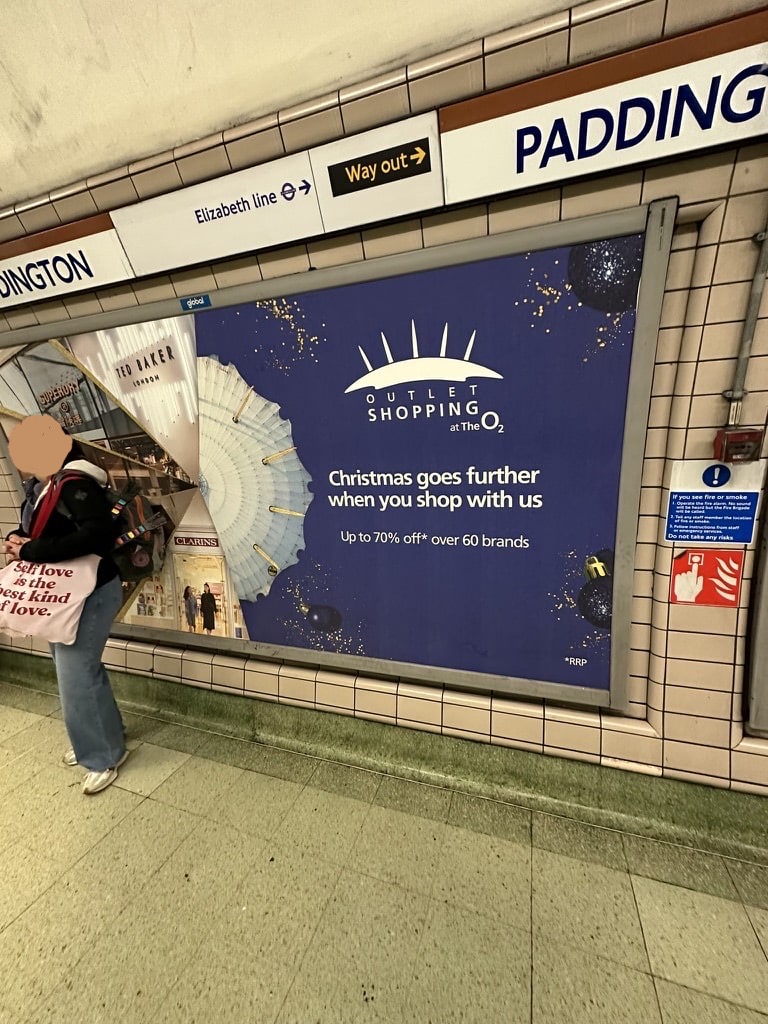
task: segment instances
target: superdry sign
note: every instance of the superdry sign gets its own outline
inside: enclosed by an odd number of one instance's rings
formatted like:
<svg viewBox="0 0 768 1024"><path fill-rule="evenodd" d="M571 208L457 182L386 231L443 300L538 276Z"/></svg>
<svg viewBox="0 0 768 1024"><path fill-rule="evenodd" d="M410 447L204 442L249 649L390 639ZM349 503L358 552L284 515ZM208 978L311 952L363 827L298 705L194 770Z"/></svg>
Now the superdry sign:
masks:
<svg viewBox="0 0 768 1024"><path fill-rule="evenodd" d="M569 80L579 69L551 78L550 96L560 89L563 95L543 105L529 106L521 101L521 106L504 113L504 99L485 98L441 111L441 142L447 203L460 202L679 155L727 143L737 143L768 132L768 43L760 43L594 90L568 95ZM483 100L500 112L489 117L482 112ZM510 90L509 107L516 108L514 90ZM478 120L468 124L474 113Z"/></svg>

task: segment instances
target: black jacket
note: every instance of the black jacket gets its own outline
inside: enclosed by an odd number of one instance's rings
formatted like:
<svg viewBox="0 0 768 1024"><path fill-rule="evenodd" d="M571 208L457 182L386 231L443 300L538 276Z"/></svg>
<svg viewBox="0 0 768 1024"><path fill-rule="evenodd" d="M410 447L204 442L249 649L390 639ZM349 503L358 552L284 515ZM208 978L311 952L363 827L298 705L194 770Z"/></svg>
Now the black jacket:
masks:
<svg viewBox="0 0 768 1024"><path fill-rule="evenodd" d="M55 563L93 554L101 556L97 574L96 587L109 582L119 575L116 565L110 556L116 540L116 529L104 487L106 475L100 468L83 460L74 460L64 465L65 471L76 471L83 474L80 479L66 482L61 489L59 505L51 514L41 536L34 540L29 540L21 547L19 555L21 560L37 563ZM26 536L22 526L10 535ZM68 516L59 510L62 505Z"/></svg>

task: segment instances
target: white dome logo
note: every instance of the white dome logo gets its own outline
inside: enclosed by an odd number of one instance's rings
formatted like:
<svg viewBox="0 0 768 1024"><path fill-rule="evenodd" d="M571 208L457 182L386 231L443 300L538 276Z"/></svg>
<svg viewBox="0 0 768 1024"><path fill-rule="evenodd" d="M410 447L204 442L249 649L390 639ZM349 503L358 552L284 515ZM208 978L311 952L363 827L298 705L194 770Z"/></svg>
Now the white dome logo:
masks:
<svg viewBox="0 0 768 1024"><path fill-rule="evenodd" d="M412 357L395 362L388 341L382 331L381 338L387 362L382 366L374 368L362 347L358 348L368 372L356 380L345 390L345 394L367 388L381 389L401 384L436 380L456 382L465 382L471 378L503 379L502 375L470 359L476 336L476 331L472 332L462 359L447 356L448 324L444 326L439 356L420 356L415 322L411 320Z"/></svg>

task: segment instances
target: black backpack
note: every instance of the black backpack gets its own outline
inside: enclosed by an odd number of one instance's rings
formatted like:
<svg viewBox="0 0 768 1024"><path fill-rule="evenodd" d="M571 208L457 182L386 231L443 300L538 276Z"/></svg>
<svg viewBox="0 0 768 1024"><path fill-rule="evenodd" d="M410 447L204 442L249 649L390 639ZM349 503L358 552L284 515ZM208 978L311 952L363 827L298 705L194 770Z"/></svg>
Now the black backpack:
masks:
<svg viewBox="0 0 768 1024"><path fill-rule="evenodd" d="M115 527L115 545L111 555L123 582L136 582L155 574L162 568L165 552L165 533L163 527L169 522L163 510L152 506L137 484L129 483L122 491L117 492L108 487L104 488ZM62 485L70 480L85 479L85 474L64 469L54 478L57 484ZM68 518L72 518L60 502L57 509Z"/></svg>

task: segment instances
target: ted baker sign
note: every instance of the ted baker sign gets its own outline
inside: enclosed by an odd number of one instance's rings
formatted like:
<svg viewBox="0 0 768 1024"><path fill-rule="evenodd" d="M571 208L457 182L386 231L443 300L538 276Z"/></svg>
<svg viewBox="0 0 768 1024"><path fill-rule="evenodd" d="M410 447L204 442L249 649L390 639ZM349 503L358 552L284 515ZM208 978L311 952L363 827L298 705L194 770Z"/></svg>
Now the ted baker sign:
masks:
<svg viewBox="0 0 768 1024"><path fill-rule="evenodd" d="M126 394L149 384L165 384L182 382L184 378L184 370L176 356L170 338L165 338L132 354L129 359L118 364L114 369L120 393Z"/></svg>
<svg viewBox="0 0 768 1024"><path fill-rule="evenodd" d="M452 203L658 159L756 136L768 132L768 44L763 43L525 110L445 131L441 137L447 203Z"/></svg>

